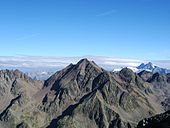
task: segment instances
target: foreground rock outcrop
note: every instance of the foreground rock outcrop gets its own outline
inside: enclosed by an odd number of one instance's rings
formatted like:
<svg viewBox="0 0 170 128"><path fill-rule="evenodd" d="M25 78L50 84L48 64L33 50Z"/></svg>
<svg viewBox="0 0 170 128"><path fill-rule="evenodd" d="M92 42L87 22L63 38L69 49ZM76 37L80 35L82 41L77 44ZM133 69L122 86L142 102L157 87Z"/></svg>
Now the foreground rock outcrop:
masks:
<svg viewBox="0 0 170 128"><path fill-rule="evenodd" d="M162 114L157 115L153 117L145 119L139 122L138 126L136 127L139 128L169 128L170 126L170 111L168 111Z"/></svg>

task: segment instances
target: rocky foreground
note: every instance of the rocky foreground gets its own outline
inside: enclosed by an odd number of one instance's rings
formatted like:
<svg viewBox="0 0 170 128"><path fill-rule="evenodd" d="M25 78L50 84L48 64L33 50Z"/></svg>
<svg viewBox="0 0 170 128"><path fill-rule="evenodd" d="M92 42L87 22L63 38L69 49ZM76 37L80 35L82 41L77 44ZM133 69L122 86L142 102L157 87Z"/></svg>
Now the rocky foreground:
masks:
<svg viewBox="0 0 170 128"><path fill-rule="evenodd" d="M88 61L87 59L83 59L75 65L71 64L62 70L57 72L48 79L44 81L33 80L23 73L18 70L13 71L11 70L0 70L0 128L128 128L143 127L143 123L141 120L167 111L170 107L170 74L162 74L143 71L138 74L127 68L122 69L120 72L115 73L106 71L98 66L92 61Z"/></svg>

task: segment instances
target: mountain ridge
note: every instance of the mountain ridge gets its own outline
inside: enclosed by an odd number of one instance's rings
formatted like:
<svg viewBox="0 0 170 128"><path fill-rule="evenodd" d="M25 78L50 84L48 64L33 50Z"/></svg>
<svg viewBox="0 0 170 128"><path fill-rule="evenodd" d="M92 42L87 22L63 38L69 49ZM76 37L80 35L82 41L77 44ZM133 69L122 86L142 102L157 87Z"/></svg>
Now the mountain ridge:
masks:
<svg viewBox="0 0 170 128"><path fill-rule="evenodd" d="M170 69L162 68L159 67L154 65L153 63L149 62L146 64L143 63L137 67L136 68L140 70L146 70L156 73L154 72L165 73L170 73Z"/></svg>
<svg viewBox="0 0 170 128"><path fill-rule="evenodd" d="M129 69L133 70L133 71L138 73L143 71L143 70L151 72L156 73L156 72L166 74L166 73L170 73L170 69L162 68L154 65L153 63L149 62L145 64L143 63L142 62L139 66L135 67L124 67L125 68L129 68ZM115 69L114 68L113 72L117 72L121 70L122 69L124 68L122 66L122 68Z"/></svg>
<svg viewBox="0 0 170 128"><path fill-rule="evenodd" d="M24 82L14 82L14 89L16 94L24 94L16 99L10 99L10 101L15 100L15 102L11 102L12 104L7 107L4 112L0 113L0 126L5 127L11 127L27 126L30 128L59 127L63 128L68 126L77 128L82 127L86 128L92 126L98 128L111 128L109 127L122 128L126 127L130 128L134 128L141 119L156 115L165 111L164 106L159 101L158 103L159 95L157 97L157 91L161 92L161 90L155 88L159 86L158 82L162 82L162 78L161 81L147 81L152 75L149 78L146 73L140 75L127 68L122 69L122 71L116 73L107 71L101 68L93 62L86 59L82 59L76 64L71 64L62 70L58 71L45 81L28 80L26 86L22 86ZM32 90L34 86L32 86L31 81L35 84L39 83L38 88L34 89L35 93L30 95L27 91L24 93L20 93L28 85ZM9 86L9 90L14 90L12 89L13 81L6 86ZM168 87L168 81L169 77L167 75L166 81ZM22 87L22 90L18 90L17 87ZM147 80L143 79L147 77ZM0 87L2 86L0 83ZM161 93L165 93L164 91Z"/></svg>

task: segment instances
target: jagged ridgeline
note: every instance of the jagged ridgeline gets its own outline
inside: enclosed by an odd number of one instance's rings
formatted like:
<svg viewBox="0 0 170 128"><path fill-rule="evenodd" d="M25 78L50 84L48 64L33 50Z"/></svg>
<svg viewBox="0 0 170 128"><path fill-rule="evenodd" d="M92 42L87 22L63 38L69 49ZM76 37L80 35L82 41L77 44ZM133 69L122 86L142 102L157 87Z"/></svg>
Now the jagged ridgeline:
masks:
<svg viewBox="0 0 170 128"><path fill-rule="evenodd" d="M106 71L95 64L95 62L82 59L75 65L71 64L62 70L55 73L48 79L44 81L39 81L33 80L23 73L17 70L13 71L9 70L4 70L0 71L0 128L135 128L140 120L165 112L168 108L168 104L170 83L170 74L159 74L147 72L144 71L139 74L134 73L133 71L127 68L122 69L120 72L115 73Z"/></svg>

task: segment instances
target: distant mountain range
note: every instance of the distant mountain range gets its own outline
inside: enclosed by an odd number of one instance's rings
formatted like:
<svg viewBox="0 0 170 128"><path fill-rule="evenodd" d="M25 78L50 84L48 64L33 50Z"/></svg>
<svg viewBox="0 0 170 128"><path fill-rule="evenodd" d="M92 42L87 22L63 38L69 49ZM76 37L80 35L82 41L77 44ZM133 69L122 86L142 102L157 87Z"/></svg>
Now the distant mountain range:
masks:
<svg viewBox="0 0 170 128"><path fill-rule="evenodd" d="M26 73L27 75L36 80L44 80L48 78L57 71L61 70L63 68L71 63L75 64L76 63L82 58L87 58L92 61L94 61L101 67L108 71L112 71L114 68L114 71L119 71L123 68L121 67L127 67L131 69L136 72L143 70L143 69L148 70L155 72L166 72L164 73L170 72L165 68L170 68L170 60L162 61L164 60L158 61L150 61L157 65L159 65L159 67L154 67L154 70L149 67L146 66L148 65L142 64L141 66L137 66L140 65L142 63L148 63L148 60L143 60L127 58L110 57L104 56L90 56L70 57L48 57L34 56L16 57L4 56L0 56L0 69L11 69L13 70L18 69ZM158 68L160 67L166 67L164 68Z"/></svg>
<svg viewBox="0 0 170 128"><path fill-rule="evenodd" d="M136 67L126 67L134 71L135 72L140 72L144 70L149 71L154 73L158 72L159 73L170 73L170 69L162 68L154 65L153 63L149 62L145 64L143 63ZM123 68L117 68L119 69L114 69L113 72L116 72L121 70Z"/></svg>
<svg viewBox="0 0 170 128"><path fill-rule="evenodd" d="M121 66L123 67L128 66L135 66L139 65L143 61L135 59L121 58L112 57L98 56L89 56L71 57L51 57L33 56L16 57L4 56L0 56L0 69L9 69L13 70L18 69L24 72L32 78L35 79L40 80L44 80L48 78L54 73L62 69L71 63L75 64L76 63L82 58L87 58L92 61L92 60L96 62L98 65L107 70L110 71L114 68L117 68Z"/></svg>
<svg viewBox="0 0 170 128"><path fill-rule="evenodd" d="M150 62L149 62L145 64L143 63L136 67L127 67L130 69L134 71L135 72L140 72L144 70L149 71L155 73L155 72L162 73L170 73L170 70L165 68L161 68L157 66L156 66ZM48 78L57 71L55 70L40 70L38 71L26 72L26 74L35 80L44 80ZM115 69L114 71L119 71L123 68L117 68L119 69Z"/></svg>
<svg viewBox="0 0 170 128"><path fill-rule="evenodd" d="M165 68L163 68L156 66L150 62L146 64L143 63L137 67L136 68L140 70L147 70L152 72L165 73L170 73L170 70Z"/></svg>

